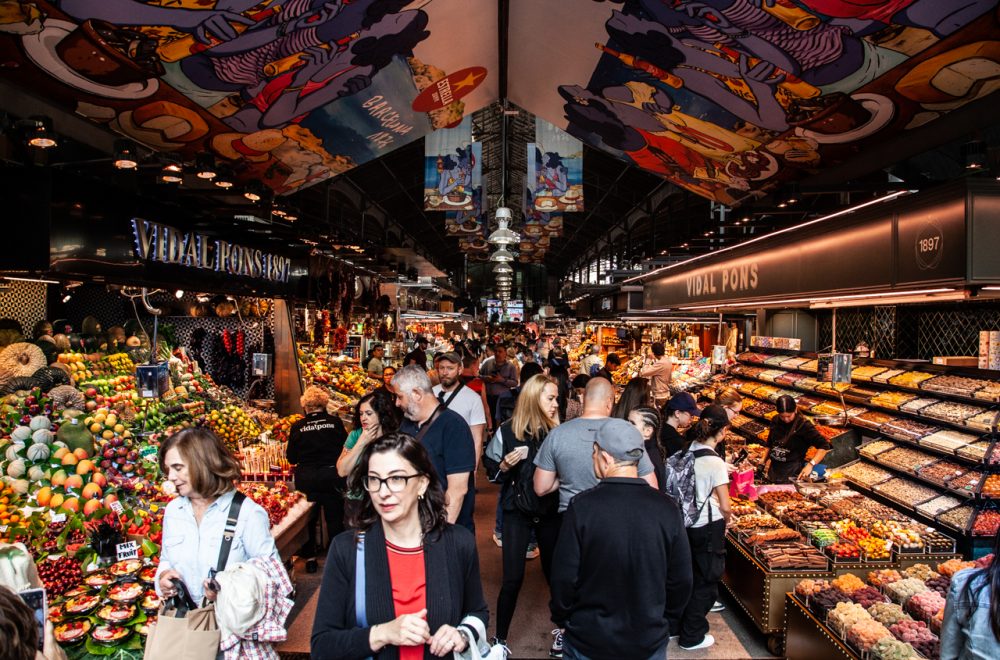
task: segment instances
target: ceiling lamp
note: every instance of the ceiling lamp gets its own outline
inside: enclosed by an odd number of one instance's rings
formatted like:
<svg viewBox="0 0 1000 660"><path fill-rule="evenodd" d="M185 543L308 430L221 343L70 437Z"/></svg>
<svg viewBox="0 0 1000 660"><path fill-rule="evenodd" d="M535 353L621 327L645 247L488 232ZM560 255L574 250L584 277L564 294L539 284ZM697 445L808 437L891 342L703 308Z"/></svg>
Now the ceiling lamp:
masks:
<svg viewBox="0 0 1000 660"><path fill-rule="evenodd" d="M986 163L986 146L982 140L974 139L961 146L961 152L964 164L966 169L981 169Z"/></svg>
<svg viewBox="0 0 1000 660"><path fill-rule="evenodd" d="M496 216L499 226L497 230L491 233L487 240L489 243L501 246L515 244L520 241L520 235L508 228L512 216L511 209L504 207L499 207L496 211Z"/></svg>
<svg viewBox="0 0 1000 660"><path fill-rule="evenodd" d="M800 196L799 187L797 183L792 183L788 185L785 197L785 202L790 205L796 204L800 200Z"/></svg>
<svg viewBox="0 0 1000 660"><path fill-rule="evenodd" d="M231 189L234 185L234 178L228 168L220 168L213 181L214 185L223 189Z"/></svg>
<svg viewBox="0 0 1000 660"><path fill-rule="evenodd" d="M247 185L243 195L246 199L252 202L259 202L263 196L263 186L257 181L250 181Z"/></svg>
<svg viewBox="0 0 1000 660"><path fill-rule="evenodd" d="M508 283L512 283L513 279L512 275L508 274L501 274L496 277L496 284Z"/></svg>
<svg viewBox="0 0 1000 660"><path fill-rule="evenodd" d="M120 170L133 170L137 168L138 162L138 158L135 143L129 140L123 139L115 140L114 147L114 158L113 163L115 167Z"/></svg>
<svg viewBox="0 0 1000 660"><path fill-rule="evenodd" d="M294 207L290 206L286 208L284 219L289 222L293 222L298 220L298 210Z"/></svg>
<svg viewBox="0 0 1000 660"><path fill-rule="evenodd" d="M514 259L514 255L505 248L503 246L499 249L490 256L490 261L495 262L512 262Z"/></svg>
<svg viewBox="0 0 1000 660"><path fill-rule="evenodd" d="M16 125L24 130L25 140L29 146L41 149L45 149L57 146L56 138L52 128L52 119L46 116L32 116L29 119L18 121Z"/></svg>
<svg viewBox="0 0 1000 660"><path fill-rule="evenodd" d="M281 202L275 199L272 203L271 215L278 217L283 218L287 217L287 212Z"/></svg>
<svg viewBox="0 0 1000 660"><path fill-rule="evenodd" d="M208 153L199 153L196 158L196 176L201 179L206 180L211 180L216 178L218 172L214 156Z"/></svg>
<svg viewBox="0 0 1000 660"><path fill-rule="evenodd" d="M513 269L512 266L505 262L501 262L496 264L493 269L493 273L498 274L513 273Z"/></svg>
<svg viewBox="0 0 1000 660"><path fill-rule="evenodd" d="M183 168L181 164L174 160L168 160L162 168L158 179L163 183L172 184L180 184L183 180Z"/></svg>

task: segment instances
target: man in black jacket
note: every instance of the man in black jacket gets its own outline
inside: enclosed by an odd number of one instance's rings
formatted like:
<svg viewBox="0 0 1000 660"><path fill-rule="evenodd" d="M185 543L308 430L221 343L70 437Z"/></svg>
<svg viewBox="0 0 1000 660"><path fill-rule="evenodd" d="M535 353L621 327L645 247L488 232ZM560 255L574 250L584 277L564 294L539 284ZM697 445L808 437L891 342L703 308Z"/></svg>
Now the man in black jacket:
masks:
<svg viewBox="0 0 1000 660"><path fill-rule="evenodd" d="M692 587L692 565L686 532L681 514L673 500L652 488L638 476L638 462L643 454L643 440L638 430L623 419L609 418L597 432L593 450L594 471L602 483L574 497L564 515L552 571L551 589L553 617L565 622L563 659L664 658L669 638L668 621L683 612Z"/></svg>

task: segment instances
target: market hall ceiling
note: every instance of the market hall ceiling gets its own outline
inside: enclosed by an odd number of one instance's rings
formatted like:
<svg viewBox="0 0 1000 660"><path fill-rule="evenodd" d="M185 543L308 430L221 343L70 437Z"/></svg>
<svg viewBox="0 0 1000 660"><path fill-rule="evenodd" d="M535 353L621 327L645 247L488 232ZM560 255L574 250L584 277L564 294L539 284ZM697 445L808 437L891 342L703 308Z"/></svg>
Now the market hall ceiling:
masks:
<svg viewBox="0 0 1000 660"><path fill-rule="evenodd" d="M189 163L200 153L212 153L245 180L260 179L280 194L296 191L379 158L502 98L564 129L595 148L710 200L734 204L863 156L867 150L920 129L924 137L942 117L992 93L1000 83L1000 35L996 0L622 0L336 0L64 0L57 2L1 0L0 9L0 78L159 152L174 153Z"/></svg>

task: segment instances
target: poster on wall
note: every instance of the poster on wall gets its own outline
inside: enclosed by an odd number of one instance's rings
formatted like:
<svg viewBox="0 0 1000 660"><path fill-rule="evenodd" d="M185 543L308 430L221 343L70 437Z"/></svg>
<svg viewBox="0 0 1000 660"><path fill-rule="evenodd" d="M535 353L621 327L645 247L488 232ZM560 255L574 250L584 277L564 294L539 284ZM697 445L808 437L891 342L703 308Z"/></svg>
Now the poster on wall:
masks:
<svg viewBox="0 0 1000 660"><path fill-rule="evenodd" d="M583 143L539 117L536 117L536 130L535 143L529 143L528 163L529 175L528 182L532 189L535 209L543 212L564 211L584 211L583 185Z"/></svg>
<svg viewBox="0 0 1000 660"><path fill-rule="evenodd" d="M466 116L456 127L437 130L425 138L424 197L424 209L428 211L478 211L477 198L481 189L482 170L481 143L473 142L471 116Z"/></svg>
<svg viewBox="0 0 1000 660"><path fill-rule="evenodd" d="M510 30L531 47L510 50L509 100L586 143L670 180L674 185L729 206L863 153L865 149L888 138L931 126L940 117L994 92L1000 57L997 0L901 0L886 2L839 0L738 0L719 2L640 0L534 0L510 4Z"/></svg>
<svg viewBox="0 0 1000 660"><path fill-rule="evenodd" d="M124 0L37 2L14 2L0 20L0 44L6 60L0 78L156 151L173 152L187 161L202 153L212 154L243 180L260 180L279 193L287 193L339 174L440 129L454 125L497 97L497 13L492 0L434 0L410 3L369 0L346 2L259 0L140 2ZM455 34L476 34L477 39L456 39Z"/></svg>

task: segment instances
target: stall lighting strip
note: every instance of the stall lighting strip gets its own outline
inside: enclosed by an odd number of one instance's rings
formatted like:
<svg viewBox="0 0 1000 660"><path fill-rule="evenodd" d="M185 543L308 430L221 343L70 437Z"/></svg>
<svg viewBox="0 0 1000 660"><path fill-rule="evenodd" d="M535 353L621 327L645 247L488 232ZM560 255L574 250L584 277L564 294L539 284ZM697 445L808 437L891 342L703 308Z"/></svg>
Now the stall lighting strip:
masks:
<svg viewBox="0 0 1000 660"><path fill-rule="evenodd" d="M920 290L844 295L838 296L814 297L773 300L760 300L721 304L692 306L678 307L679 310L689 311L728 308L759 307L782 304L807 303L811 304L829 302L850 301L857 302L868 299L875 299L897 297L907 298L914 296L956 292L954 288L937 288ZM654 312L668 311L670 308L659 310L650 310Z"/></svg>
<svg viewBox="0 0 1000 660"><path fill-rule="evenodd" d="M786 228L734 245L701 255L642 274L623 280L623 284L641 280L666 271L683 266L739 248L813 225L840 217L880 203L891 201L902 196L918 192L918 190L901 190L890 194L819 218Z"/></svg>
<svg viewBox="0 0 1000 660"><path fill-rule="evenodd" d="M8 276L3 276L4 279L10 281L19 281L35 283L52 284L59 284L60 282L55 280L35 278L22 277Z"/></svg>

